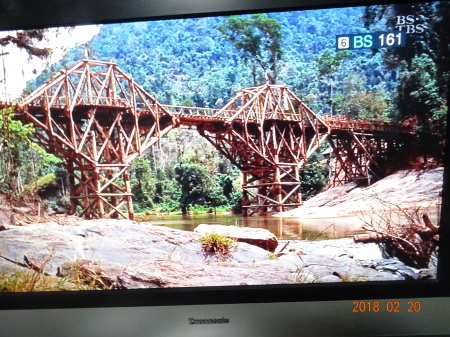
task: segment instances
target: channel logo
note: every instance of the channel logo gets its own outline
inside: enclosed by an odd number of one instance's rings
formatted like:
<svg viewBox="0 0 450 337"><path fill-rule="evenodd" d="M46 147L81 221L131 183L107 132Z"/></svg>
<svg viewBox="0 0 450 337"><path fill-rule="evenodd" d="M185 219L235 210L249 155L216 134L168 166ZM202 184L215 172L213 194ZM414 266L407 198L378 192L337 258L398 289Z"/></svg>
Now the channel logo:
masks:
<svg viewBox="0 0 450 337"><path fill-rule="evenodd" d="M397 31L393 32L384 32L368 33L356 34L340 35L336 36L336 49L339 50L370 49L388 48L402 47L406 45L406 33L402 31Z"/></svg>
<svg viewBox="0 0 450 337"><path fill-rule="evenodd" d="M345 49L349 49L350 47L350 38L348 37L339 37L337 41L337 49L341 50Z"/></svg>

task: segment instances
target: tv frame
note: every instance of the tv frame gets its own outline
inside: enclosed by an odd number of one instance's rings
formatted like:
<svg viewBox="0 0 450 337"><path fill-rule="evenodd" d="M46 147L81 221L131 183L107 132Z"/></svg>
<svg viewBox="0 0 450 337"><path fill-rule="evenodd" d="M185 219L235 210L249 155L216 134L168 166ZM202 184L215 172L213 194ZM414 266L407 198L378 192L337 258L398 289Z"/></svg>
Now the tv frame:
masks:
<svg viewBox="0 0 450 337"><path fill-rule="evenodd" d="M444 170L438 273L438 279L431 281L407 281L316 284L253 286L241 286L131 290L23 293L0 293L0 309L38 309L167 306L221 304L300 302L403 298L450 297L450 206L449 165ZM7 30L121 22L228 15L261 12L295 10L397 3L405 1L345 0L280 0L275 3L270 0L257 0L247 1L193 0L186 2L180 0L150 1L140 0L118 1L107 0L89 1L60 1L56 0L38 1L15 1L1 0L0 5L0 30ZM449 118L447 113L447 126L446 163L450 160L450 136ZM432 2L430 1L413 1L409 2Z"/></svg>

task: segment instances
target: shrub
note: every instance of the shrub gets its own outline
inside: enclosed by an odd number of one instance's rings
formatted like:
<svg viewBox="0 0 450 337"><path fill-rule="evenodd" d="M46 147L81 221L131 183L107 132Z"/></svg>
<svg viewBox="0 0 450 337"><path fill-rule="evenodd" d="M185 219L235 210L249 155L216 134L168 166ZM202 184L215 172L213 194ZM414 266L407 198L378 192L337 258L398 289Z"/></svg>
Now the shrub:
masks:
<svg viewBox="0 0 450 337"><path fill-rule="evenodd" d="M381 200L379 201L387 207L383 210L377 210L361 216L364 222L363 228L370 232L375 234L385 256L390 257L396 257L401 261L407 265L416 268L428 268L437 249L439 226L432 223L427 213L418 208L404 208L397 205L393 205Z"/></svg>
<svg viewBox="0 0 450 337"><path fill-rule="evenodd" d="M0 273L0 292L27 292L50 291L88 290L101 289L105 289L104 287L100 287L90 279L81 277L81 273L77 273L75 277L67 278L55 277L50 275L44 271L46 266L54 256L55 250L52 250L44 259L39 266L27 261L25 267L30 269L18 269L8 272Z"/></svg>
<svg viewBox="0 0 450 337"><path fill-rule="evenodd" d="M226 236L220 234L214 233L207 233L199 239L202 245L203 253L204 251L205 256L215 256L218 260L222 261L226 259L231 253L231 249L235 244L235 240Z"/></svg>
<svg viewBox="0 0 450 337"><path fill-rule="evenodd" d="M0 292L29 292L52 291L90 290L100 289L104 289L88 282L84 279L78 278L63 278L50 276L42 272L31 270L24 270L18 269L12 272L0 274Z"/></svg>

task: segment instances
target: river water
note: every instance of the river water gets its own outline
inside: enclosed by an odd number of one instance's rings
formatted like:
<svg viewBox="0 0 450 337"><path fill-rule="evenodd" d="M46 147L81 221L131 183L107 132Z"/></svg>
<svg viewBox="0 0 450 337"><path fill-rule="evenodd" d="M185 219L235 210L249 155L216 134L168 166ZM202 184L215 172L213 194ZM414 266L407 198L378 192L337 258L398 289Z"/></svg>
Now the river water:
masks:
<svg viewBox="0 0 450 337"><path fill-rule="evenodd" d="M214 214L182 215L175 215L149 216L141 220L144 223L149 223L153 225L159 225L182 230L193 231L200 224L211 224L232 225L241 227L264 228L275 234L278 239L291 240L324 240L351 237L356 234L365 233L362 227L362 220L356 217L325 218L321 219L312 219L282 218L267 216L261 216L243 217L239 215L229 214Z"/></svg>

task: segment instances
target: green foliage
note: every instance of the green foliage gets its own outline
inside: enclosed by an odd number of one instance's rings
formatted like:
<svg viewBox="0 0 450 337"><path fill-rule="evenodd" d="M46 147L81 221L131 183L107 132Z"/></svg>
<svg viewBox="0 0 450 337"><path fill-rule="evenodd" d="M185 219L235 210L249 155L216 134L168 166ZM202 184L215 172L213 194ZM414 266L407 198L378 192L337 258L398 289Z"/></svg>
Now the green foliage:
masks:
<svg viewBox="0 0 450 337"><path fill-rule="evenodd" d="M254 63L252 67L252 74L255 86L257 84L256 73L256 64L261 68L272 84L276 83L278 70L277 67L282 55L281 41L282 37L281 30L282 26L280 22L274 18L270 18L265 14L253 14L250 19L243 17L231 16L227 18L225 22L218 25L217 28L222 34L226 40L230 41L233 45L240 53L241 57L245 60L251 59Z"/></svg>
<svg viewBox="0 0 450 337"><path fill-rule="evenodd" d="M35 143L31 143L31 150L36 154L39 156L39 161L43 168L48 168L49 166L61 164L63 161L59 158L47 152Z"/></svg>
<svg viewBox="0 0 450 337"><path fill-rule="evenodd" d="M445 136L448 86L448 76L450 72L450 64L447 60L450 56L448 26L450 15L448 3L443 2L438 4L434 3L400 4L376 6L368 8L365 13L365 27L384 27L392 30L397 24L395 19L396 15L412 15L420 21L424 28L420 34L408 34L408 44L403 48L394 48L386 50L382 55L387 68L396 72L396 82L402 84L395 87L396 91L392 98L395 109L391 109L391 115L394 120L401 121L414 119L417 123L417 130L422 140L422 151L424 156L431 155L438 160L443 158L443 149Z"/></svg>
<svg viewBox="0 0 450 337"><path fill-rule="evenodd" d="M195 103L194 102L191 98L186 98L188 99L184 99L181 103L182 106L189 107L195 107Z"/></svg>
<svg viewBox="0 0 450 337"><path fill-rule="evenodd" d="M9 109L0 109L0 142L2 146L12 149L16 148L20 148L24 146L29 146L30 142L29 136L33 133L34 129L30 123L25 125L21 122L13 119L13 111L10 107Z"/></svg>
<svg viewBox="0 0 450 337"><path fill-rule="evenodd" d="M193 131L177 129L170 133L167 138L163 138L159 146L154 146L142 157L135 160L132 165L130 171L132 191L134 195L134 203L136 212L169 212L183 210L184 212L214 210L221 207L230 208L240 199L242 193L239 186L236 182L239 177L239 171L230 164L223 158L219 156L215 148Z"/></svg>
<svg viewBox="0 0 450 337"><path fill-rule="evenodd" d="M339 66L343 60L354 55L348 51L340 51L336 53L332 53L326 49L323 53L316 58L316 62L319 76L329 76L334 74L338 70Z"/></svg>
<svg viewBox="0 0 450 337"><path fill-rule="evenodd" d="M12 109L2 109L0 112L0 190L11 195L17 195L27 189L32 189L39 177L48 180L49 177L62 162L61 160L53 155L48 153L35 143L31 141L31 137L35 130L31 124L25 124L13 118L13 113ZM39 187L44 184L38 183Z"/></svg>
<svg viewBox="0 0 450 337"><path fill-rule="evenodd" d="M136 211L139 212L153 207L153 200L156 194L156 178L153 174L150 169L149 162L143 158L136 158L133 162L131 167L132 177L132 191L134 198L133 198L136 203Z"/></svg>
<svg viewBox="0 0 450 337"><path fill-rule="evenodd" d="M301 189L304 199L308 199L313 196L321 192L326 185L328 180L327 160L319 153L314 153L309 159L307 163L300 173L300 178L302 182Z"/></svg>
<svg viewBox="0 0 450 337"><path fill-rule="evenodd" d="M17 270L10 275L0 274L0 292L29 292L40 291L61 290L56 279L45 276L41 273L35 272L33 271Z"/></svg>
<svg viewBox="0 0 450 337"><path fill-rule="evenodd" d="M277 260L279 256L277 254L270 252L269 251L267 258L269 260Z"/></svg>
<svg viewBox="0 0 450 337"><path fill-rule="evenodd" d="M210 232L212 233L207 233L199 239L202 245L203 253L204 251L205 256L215 256L219 261L224 260L230 255L232 247L237 243L232 239L224 235L219 234Z"/></svg>
<svg viewBox="0 0 450 337"><path fill-rule="evenodd" d="M21 191L21 182L18 180L20 176L20 167L24 164L26 164L29 159L27 155L31 144L29 137L33 130L32 125L24 125L19 121L13 120L13 114L12 109L1 109L0 112L0 190L6 193L17 194Z"/></svg>
<svg viewBox="0 0 450 337"><path fill-rule="evenodd" d="M40 178L35 181L28 184L24 186L24 190L27 191L32 191L47 184L49 184L55 181L56 179L56 177L54 173L50 173Z"/></svg>
<svg viewBox="0 0 450 337"><path fill-rule="evenodd" d="M399 78L403 85L399 89L399 95L398 99L400 104L398 108L399 112L399 118L403 119L412 116L418 116L420 124L428 124L431 118L442 116L445 104L445 100L440 96L439 92L437 67L429 55L423 54L411 58L411 64L402 63L400 70Z"/></svg>
<svg viewBox="0 0 450 337"><path fill-rule="evenodd" d="M347 93L347 95L341 94L335 94L333 99L335 111L338 114L349 118L356 119L374 120L383 121L388 121L388 104L385 98L380 95L376 90L370 91L352 90L350 89ZM350 74L347 81L351 81L352 77Z"/></svg>
<svg viewBox="0 0 450 337"><path fill-rule="evenodd" d="M175 165L175 180L179 183L181 191L180 203L183 213L186 213L189 209L191 205L198 204L204 204L207 198L209 181L209 177L204 167L198 164L183 163Z"/></svg>

